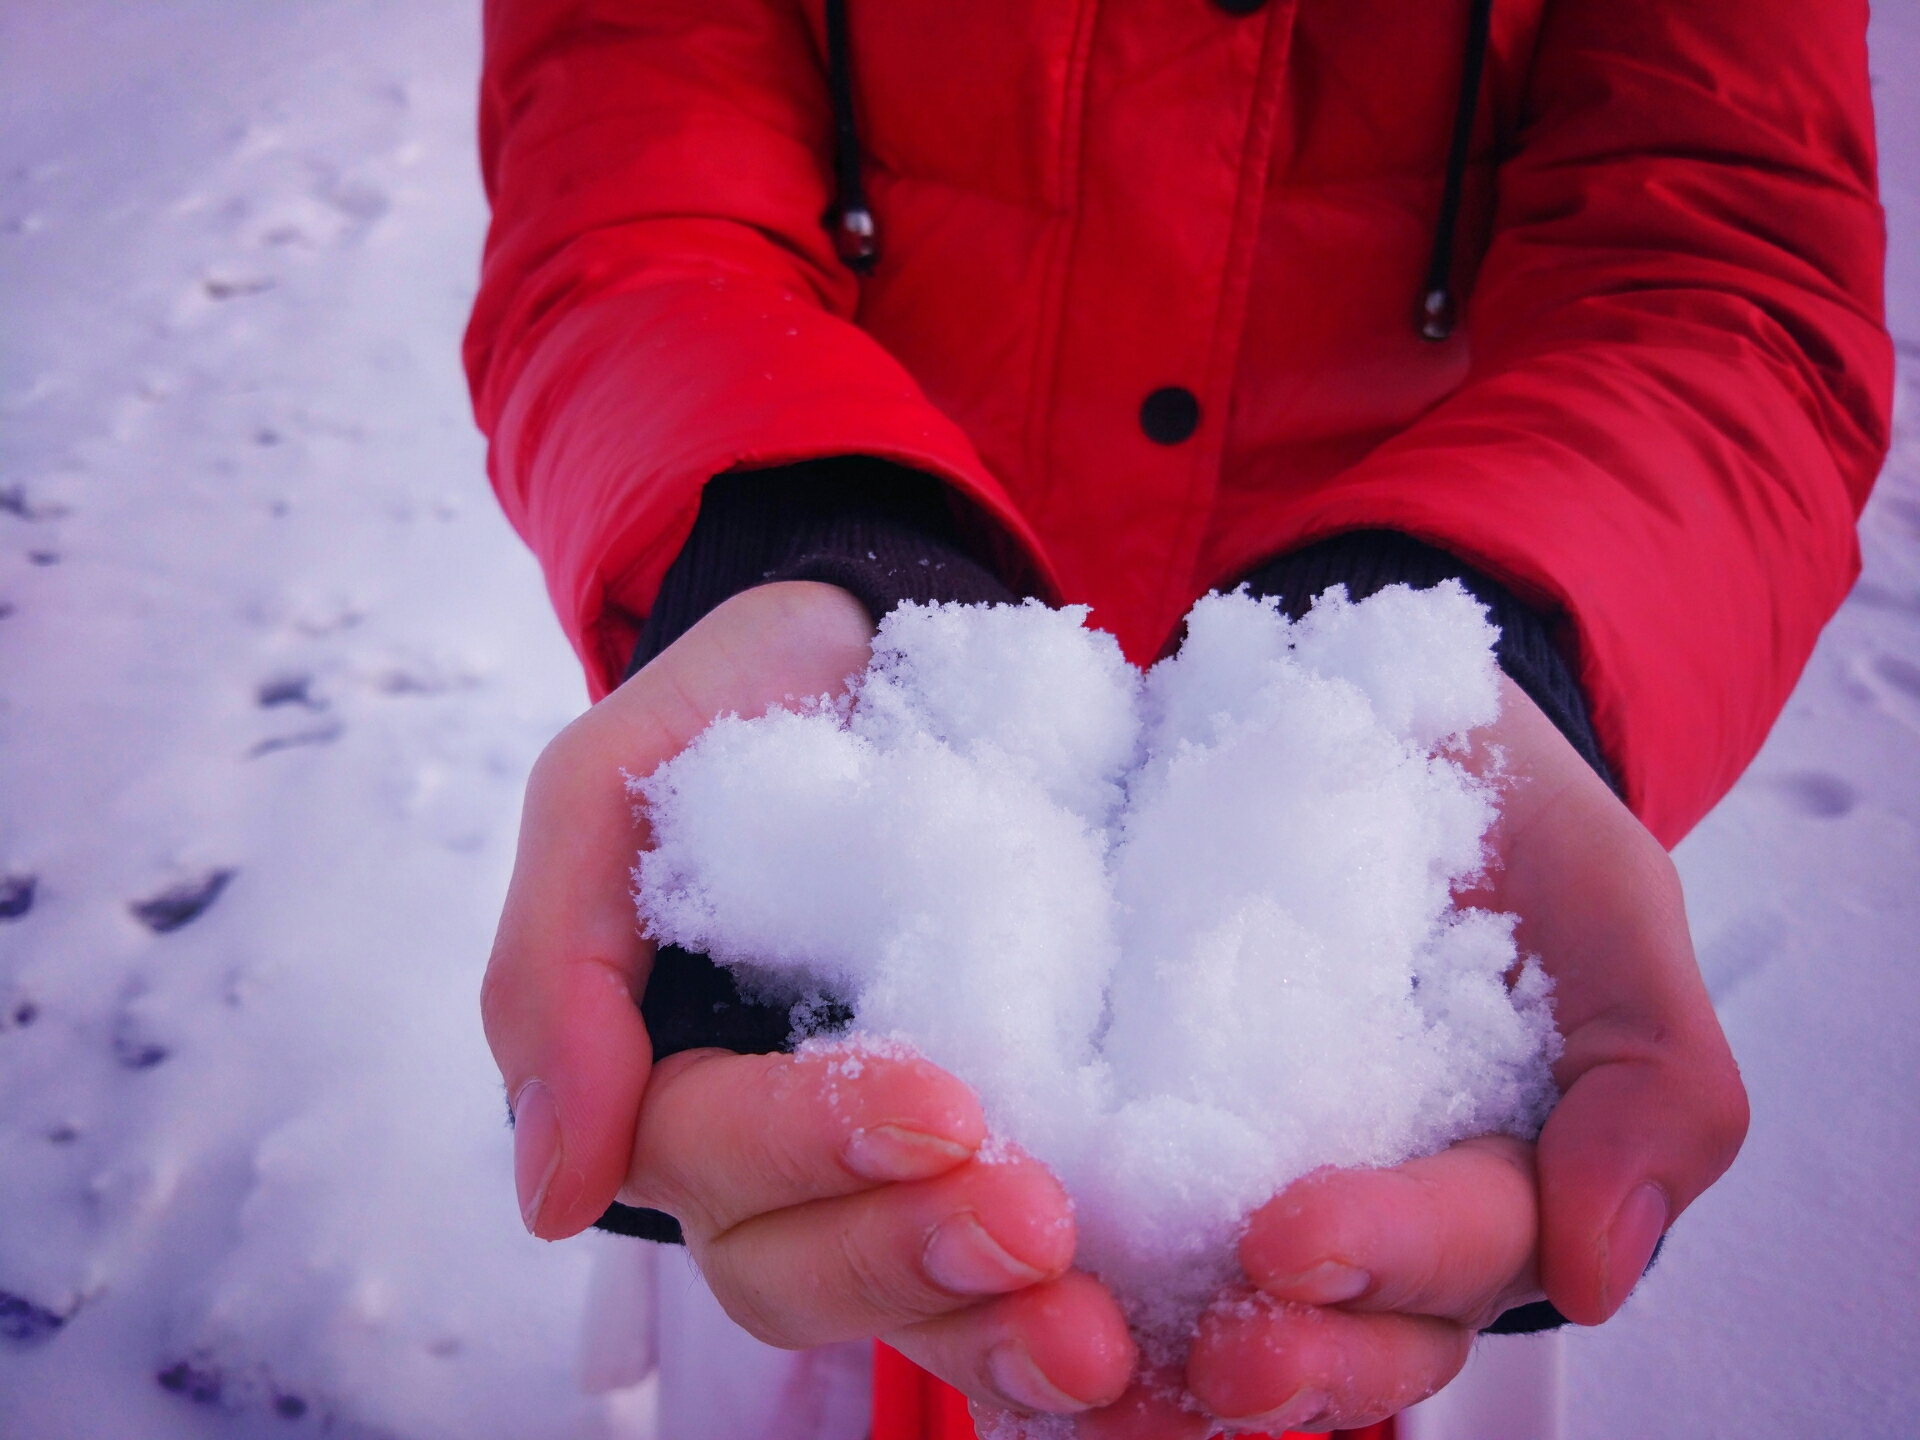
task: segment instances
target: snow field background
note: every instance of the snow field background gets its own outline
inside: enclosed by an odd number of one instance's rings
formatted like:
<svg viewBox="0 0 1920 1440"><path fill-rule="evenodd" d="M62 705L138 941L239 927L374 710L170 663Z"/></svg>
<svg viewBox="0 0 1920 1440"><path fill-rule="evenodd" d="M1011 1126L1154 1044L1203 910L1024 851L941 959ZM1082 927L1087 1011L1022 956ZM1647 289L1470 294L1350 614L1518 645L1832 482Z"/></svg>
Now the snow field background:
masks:
<svg viewBox="0 0 1920 1440"><path fill-rule="evenodd" d="M484 223L471 139L478 7L450 1L0 0L0 912L33 900L0 926L0 1428L6 1440L231 1436L616 1437L650 1432L631 1361L582 1341L585 1324L634 1301L595 1237L544 1248L520 1234L497 1083L478 1031L475 990L505 879L525 768L585 697L534 570L488 497L455 357ZM1567 1436L1906 1437L1919 1410L1920 1154L1920 446L1920 3L1888 0L1871 25L1902 385L1895 453L1861 527L1866 567L1753 771L1678 852L1703 966L1754 1098L1755 1129L1735 1170L1680 1221L1662 1263L1618 1320L1563 1347ZM157 933L127 908L230 869L229 883L197 919ZM691 1328L657 1337L663 1358L693 1364Z"/></svg>
<svg viewBox="0 0 1920 1440"><path fill-rule="evenodd" d="M1390 1165L1476 1133L1535 1133L1555 1095L1548 1067L1559 1051L1538 966L1521 967L1509 917L1452 908L1450 890L1480 875L1498 791L1462 768L1466 732L1499 714L1493 631L1477 602L1451 581L1422 595L1397 586L1355 606L1337 586L1298 624L1248 595L1210 596L1192 610L1182 652L1142 677L1080 607L903 607L885 618L852 705L721 719L681 755L629 787L646 802L656 848L638 859L638 900L651 934L730 963L754 991L812 1009L822 994L852 1003L856 1035L910 1046L976 1088L994 1131L1052 1167L1076 1201L1080 1264L1111 1284L1155 1352L1176 1357L1202 1310L1236 1275L1232 1247L1248 1212L1318 1165Z"/></svg>
<svg viewBox="0 0 1920 1440"><path fill-rule="evenodd" d="M476 1025L476 988L510 859L519 792L533 755L585 699L530 562L503 527L487 492L455 353L484 224L471 141L477 17L467 5L183 5L8 6L0 15L0 247L7 335L0 371L0 873L35 880L31 908L0 927L0 1293L0 1435L44 1440L113 1435L584 1436L611 1433L603 1405L575 1383L593 1247L538 1246L519 1227L499 1083ZM189 924L156 933L128 906L229 870L231 880Z"/></svg>

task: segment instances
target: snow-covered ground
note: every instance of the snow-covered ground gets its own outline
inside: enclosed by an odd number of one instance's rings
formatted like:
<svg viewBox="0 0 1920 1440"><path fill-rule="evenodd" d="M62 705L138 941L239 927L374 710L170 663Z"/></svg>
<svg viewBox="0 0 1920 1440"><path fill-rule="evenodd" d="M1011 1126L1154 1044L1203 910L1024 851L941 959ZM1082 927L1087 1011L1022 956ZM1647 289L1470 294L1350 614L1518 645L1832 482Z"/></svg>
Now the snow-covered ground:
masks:
<svg viewBox="0 0 1920 1440"><path fill-rule="evenodd" d="M611 1240L540 1246L519 1231L497 1077L479 1036L474 995L508 865L523 773L540 746L585 700L533 567L488 497L455 356L485 218L471 150L477 7L453 1L0 0L0 913L0 968L0 1438L141 1436L628 1437L651 1430L632 1355L582 1347L586 1313L618 1311L635 1280ZM1867 568L1753 772L1679 852L1705 968L1753 1092L1755 1129L1738 1167L1682 1221L1658 1271L1614 1324L1560 1341L1570 1436L1902 1436L1920 1428L1920 1040L1920 277L1920 0L1878 11L1873 34L1904 384L1898 449L1862 526Z"/></svg>

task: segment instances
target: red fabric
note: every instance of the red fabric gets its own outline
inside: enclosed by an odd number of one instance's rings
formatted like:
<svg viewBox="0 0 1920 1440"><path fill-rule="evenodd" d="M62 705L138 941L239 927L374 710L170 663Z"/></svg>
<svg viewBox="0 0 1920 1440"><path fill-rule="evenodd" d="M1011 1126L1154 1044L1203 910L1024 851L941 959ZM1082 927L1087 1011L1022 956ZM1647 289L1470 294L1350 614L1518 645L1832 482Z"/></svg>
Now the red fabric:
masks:
<svg viewBox="0 0 1920 1440"><path fill-rule="evenodd" d="M887 1346L876 1341L874 1371L874 1407L870 1440L976 1440L965 1396ZM1390 1419L1358 1429L1330 1432L1335 1440L1395 1440L1395 1423ZM1306 1432L1289 1432L1278 1438L1247 1434L1242 1440L1310 1440Z"/></svg>
<svg viewBox="0 0 1920 1440"><path fill-rule="evenodd" d="M945 1384L888 1346L875 1341L874 1402L870 1440L976 1440L966 1398L959 1391Z"/></svg>
<svg viewBox="0 0 1920 1440"><path fill-rule="evenodd" d="M488 0L483 112L483 165L495 212L466 358L501 503L541 558L555 603L601 694L612 682L712 473L838 452L884 455L943 477L1042 586L1093 611L1141 662L1160 653L1193 598L1271 555L1345 528L1393 527L1447 548L1557 615L1605 750L1639 815L1671 844L1722 794L1756 750L1858 565L1853 524L1886 446L1891 379L1861 0L1499 0L1474 138L1457 275L1472 303L1452 341L1423 343L1412 327L1441 186L1469 1L1274 0L1244 18L1196 0L893 0L849 5L858 111L884 259L864 283L835 263L823 227L830 150L819 0ZM1201 428L1182 445L1151 444L1136 419L1143 397L1170 384L1200 397Z"/></svg>

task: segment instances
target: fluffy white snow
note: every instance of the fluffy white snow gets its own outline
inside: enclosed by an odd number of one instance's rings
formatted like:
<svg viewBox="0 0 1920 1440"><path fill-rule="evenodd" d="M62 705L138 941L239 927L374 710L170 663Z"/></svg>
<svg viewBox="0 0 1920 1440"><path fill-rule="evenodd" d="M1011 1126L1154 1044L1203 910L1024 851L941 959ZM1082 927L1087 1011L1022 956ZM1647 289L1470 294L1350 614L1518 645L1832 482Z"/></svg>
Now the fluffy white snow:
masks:
<svg viewBox="0 0 1920 1440"><path fill-rule="evenodd" d="M473 991L502 892L525 767L585 697L530 562L492 508L454 359L485 219L472 149L477 6L452 1L14 0L0 14L0 873L39 878L31 909L0 921L0 1289L34 1308L0 1311L0 1437L46 1440L333 1435L534 1440L647 1433L643 1410L581 1392L632 1380L645 1349L580 1341L587 1308L631 1304L634 1284L592 1283L594 1240L543 1248L519 1235L496 1079L479 1038ZM1897 448L1862 525L1865 571L1752 772L1678 852L1704 968L1755 1101L1754 1131L1735 1169L1680 1222L1660 1267L1616 1321L1565 1341L1568 1436L1906 1437L1920 1408L1920 1043L1920 119L1920 3L1884 0L1870 30L1891 240L1890 313L1904 368ZM236 874L200 918L156 935L126 907L226 868ZM710 1315L659 1338L661 1356L683 1365ZM310 1406L294 1421L267 1403L284 1394Z"/></svg>
<svg viewBox="0 0 1920 1440"><path fill-rule="evenodd" d="M1535 1133L1555 1094L1547 1067L1558 1051L1542 973L1516 954L1511 917L1455 908L1450 891L1480 874L1498 792L1460 764L1466 733L1499 713L1492 626L1457 582L1422 594L1397 586L1356 605L1336 586L1298 624L1245 594L1204 598L1189 615L1183 650L1142 677L1080 608L905 606L885 618L851 705L721 718L685 751L630 787L644 799L656 847L638 858L638 900L651 934L730 963L752 989L815 1010L821 993L852 1003L857 1035L907 1044L977 1088L994 1131L1049 1164L1076 1200L1081 1264L1112 1284L1150 1337L1176 1343L1236 1270L1231 1247L1247 1212L1319 1165L1389 1165L1483 1132Z"/></svg>

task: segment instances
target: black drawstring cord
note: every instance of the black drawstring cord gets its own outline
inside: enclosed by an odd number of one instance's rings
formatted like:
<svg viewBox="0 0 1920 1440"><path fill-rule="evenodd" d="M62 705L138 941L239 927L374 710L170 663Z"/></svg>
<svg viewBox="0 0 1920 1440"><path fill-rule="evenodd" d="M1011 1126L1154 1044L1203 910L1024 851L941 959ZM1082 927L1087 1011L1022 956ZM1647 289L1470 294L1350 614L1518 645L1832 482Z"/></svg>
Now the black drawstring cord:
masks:
<svg viewBox="0 0 1920 1440"><path fill-rule="evenodd" d="M825 11L830 93L834 117L834 165L836 193L822 220L831 233L839 259L857 274L867 274L879 260L875 222L865 197L861 174L861 156L854 111L846 0L826 0Z"/></svg>
<svg viewBox="0 0 1920 1440"><path fill-rule="evenodd" d="M1466 45L1443 191L1418 318L1418 331L1425 340L1440 341L1452 335L1457 319L1457 300L1451 286L1452 262L1469 149L1489 40L1492 0L1471 0ZM829 88L834 117L834 166L836 193L822 220L831 233L839 259L857 274L868 274L879 261L876 224L864 192L859 139L854 109L846 0L825 0Z"/></svg>
<svg viewBox="0 0 1920 1440"><path fill-rule="evenodd" d="M1418 320L1419 335L1434 342L1448 338L1455 328L1457 304L1451 285L1453 252L1469 148L1488 45L1492 0L1472 0L1463 68L1439 218L1437 222Z"/></svg>

